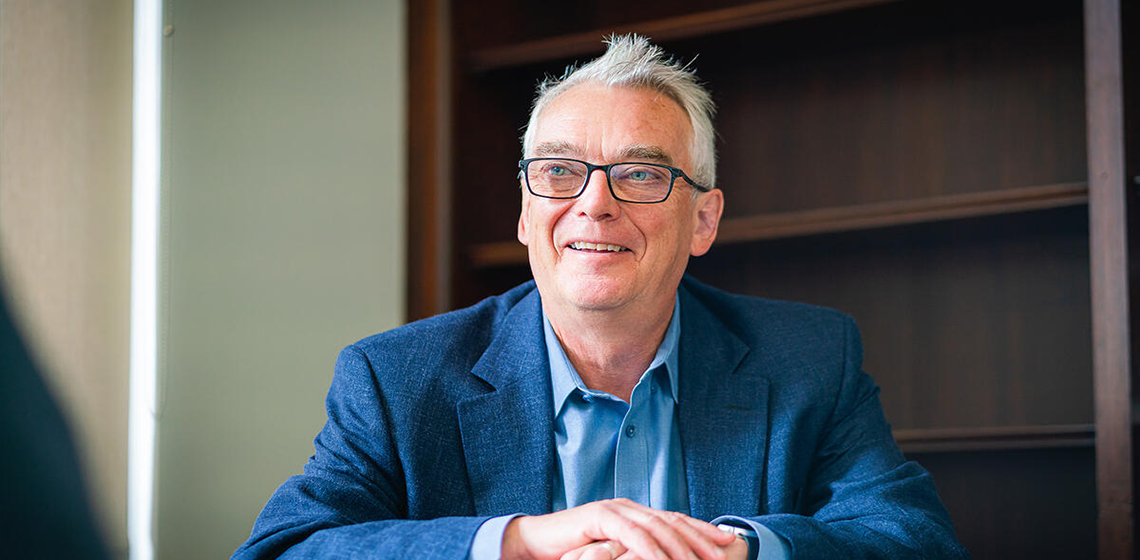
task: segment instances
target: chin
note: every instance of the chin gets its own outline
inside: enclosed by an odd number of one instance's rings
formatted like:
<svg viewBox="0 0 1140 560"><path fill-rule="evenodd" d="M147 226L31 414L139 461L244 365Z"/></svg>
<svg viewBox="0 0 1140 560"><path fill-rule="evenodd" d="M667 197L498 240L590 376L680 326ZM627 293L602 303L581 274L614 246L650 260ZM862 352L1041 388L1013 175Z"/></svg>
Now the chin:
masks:
<svg viewBox="0 0 1140 560"><path fill-rule="evenodd" d="M620 307L624 300L620 298L609 298L589 297L587 298L578 298L572 302L576 308L586 311L605 311L615 309Z"/></svg>
<svg viewBox="0 0 1140 560"><path fill-rule="evenodd" d="M605 310L619 307L629 299L629 293L630 283L618 279L602 277L602 278L575 277L560 282L559 290L563 295L566 301L581 309L594 310Z"/></svg>

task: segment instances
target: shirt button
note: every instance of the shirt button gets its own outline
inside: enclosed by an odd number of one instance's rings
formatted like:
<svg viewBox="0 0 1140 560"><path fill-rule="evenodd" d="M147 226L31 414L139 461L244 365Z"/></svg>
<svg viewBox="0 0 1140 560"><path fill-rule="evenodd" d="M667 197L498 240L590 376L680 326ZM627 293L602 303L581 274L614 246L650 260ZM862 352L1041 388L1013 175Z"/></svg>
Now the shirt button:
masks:
<svg viewBox="0 0 1140 560"><path fill-rule="evenodd" d="M627 436L628 437L634 437L636 433L636 427L633 425L631 425L626 428L625 432Z"/></svg>

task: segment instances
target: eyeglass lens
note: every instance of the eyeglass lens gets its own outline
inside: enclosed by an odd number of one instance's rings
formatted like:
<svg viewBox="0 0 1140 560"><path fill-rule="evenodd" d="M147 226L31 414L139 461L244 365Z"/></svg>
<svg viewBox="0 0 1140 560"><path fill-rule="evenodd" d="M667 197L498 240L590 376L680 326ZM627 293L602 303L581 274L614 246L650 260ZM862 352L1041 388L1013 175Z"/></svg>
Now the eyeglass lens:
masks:
<svg viewBox="0 0 1140 560"><path fill-rule="evenodd" d="M667 167L644 163L620 163L609 168L609 180L615 196L620 199L635 202L656 202L664 200L668 196L673 180L673 174ZM558 198L572 198L578 196L589 180L589 168L582 162L571 160L544 159L528 162L526 169L526 178L530 189L537 195Z"/></svg>

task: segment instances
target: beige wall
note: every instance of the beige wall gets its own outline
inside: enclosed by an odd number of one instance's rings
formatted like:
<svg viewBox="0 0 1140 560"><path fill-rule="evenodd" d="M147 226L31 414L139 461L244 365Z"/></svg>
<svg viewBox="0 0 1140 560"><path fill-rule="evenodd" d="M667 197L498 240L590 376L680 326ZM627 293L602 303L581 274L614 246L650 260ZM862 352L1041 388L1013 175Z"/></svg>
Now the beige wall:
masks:
<svg viewBox="0 0 1140 560"><path fill-rule="evenodd" d="M164 171L161 245L159 413L155 534L159 559L226 557L248 534L254 518L275 487L304 464L324 416L323 403L336 353L345 344L402 322L404 303L404 6L400 0L311 2L307 0L165 0L166 20L176 31L164 40ZM128 0L0 0L0 251L7 288L37 354L76 431L98 512L118 555L126 554L126 471L129 319L132 2Z"/></svg>
<svg viewBox="0 0 1140 560"><path fill-rule="evenodd" d="M404 14L401 0L166 0L165 18L174 32L164 40L164 166L160 298L160 358L156 535L159 560L225 558L247 538L256 516L278 484L299 471L313 451L312 439L325 420L323 404L336 355L344 345L402 322L404 303Z"/></svg>
<svg viewBox="0 0 1140 560"><path fill-rule="evenodd" d="M126 469L128 377L131 161L132 7L131 0L3 0L0 4L0 251L8 294L38 358L74 429L96 509L113 547L122 555L126 547Z"/></svg>

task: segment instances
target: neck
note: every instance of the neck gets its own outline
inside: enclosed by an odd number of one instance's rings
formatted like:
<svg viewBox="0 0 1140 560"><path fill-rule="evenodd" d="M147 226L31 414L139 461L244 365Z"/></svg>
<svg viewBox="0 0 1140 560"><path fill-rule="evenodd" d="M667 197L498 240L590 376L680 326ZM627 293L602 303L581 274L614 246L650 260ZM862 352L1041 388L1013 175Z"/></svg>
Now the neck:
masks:
<svg viewBox="0 0 1140 560"><path fill-rule="evenodd" d="M548 309L544 305L544 310L568 358L588 388L608 392L628 402L634 387L650 364L663 340L674 309L674 302L671 298L667 303L647 312L634 312Z"/></svg>

